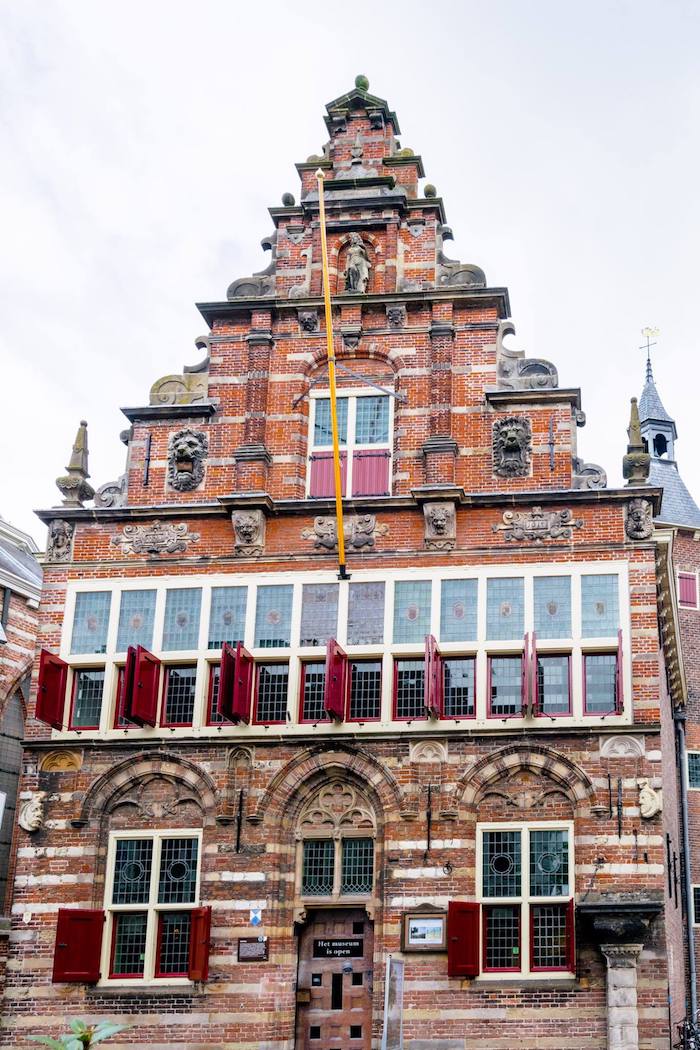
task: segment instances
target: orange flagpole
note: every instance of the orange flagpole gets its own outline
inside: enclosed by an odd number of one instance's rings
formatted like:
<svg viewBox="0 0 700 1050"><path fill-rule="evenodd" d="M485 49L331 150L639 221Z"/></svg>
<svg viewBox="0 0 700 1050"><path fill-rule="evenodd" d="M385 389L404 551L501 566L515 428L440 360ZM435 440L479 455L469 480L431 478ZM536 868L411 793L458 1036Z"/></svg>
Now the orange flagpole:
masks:
<svg viewBox="0 0 700 1050"><path fill-rule="evenodd" d="M317 169L316 174L318 182L323 284L330 394L334 474L335 502L336 506L339 579L349 579L346 566L343 515L341 468L337 411L334 341L332 321L325 215L324 186L324 178L322 169Z"/></svg>

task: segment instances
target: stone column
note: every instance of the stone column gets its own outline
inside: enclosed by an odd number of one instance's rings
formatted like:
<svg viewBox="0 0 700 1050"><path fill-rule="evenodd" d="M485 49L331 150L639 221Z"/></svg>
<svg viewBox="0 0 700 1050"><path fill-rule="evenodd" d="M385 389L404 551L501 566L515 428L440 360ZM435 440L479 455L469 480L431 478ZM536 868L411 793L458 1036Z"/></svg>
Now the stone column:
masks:
<svg viewBox="0 0 700 1050"><path fill-rule="evenodd" d="M639 1044L637 997L637 961L644 945L637 943L623 943L621 944L601 944L600 949L606 959L607 969L607 1008L608 1050L638 1050Z"/></svg>

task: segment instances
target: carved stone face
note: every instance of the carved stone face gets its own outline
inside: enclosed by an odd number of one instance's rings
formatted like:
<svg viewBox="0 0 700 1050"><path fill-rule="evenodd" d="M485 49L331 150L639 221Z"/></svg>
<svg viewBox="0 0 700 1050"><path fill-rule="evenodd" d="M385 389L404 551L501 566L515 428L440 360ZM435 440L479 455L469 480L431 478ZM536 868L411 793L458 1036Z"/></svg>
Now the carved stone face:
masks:
<svg viewBox="0 0 700 1050"><path fill-rule="evenodd" d="M204 473L204 459L208 450L208 440L204 433L186 429L171 435L169 442L168 467L168 480L171 486L179 491L188 491L197 487L203 479Z"/></svg>
<svg viewBox="0 0 700 1050"><path fill-rule="evenodd" d="M634 499L629 502L626 521L626 531L629 538L634 539L646 539L650 537L653 530L652 513L652 508L650 503L643 499Z"/></svg>
<svg viewBox="0 0 700 1050"><path fill-rule="evenodd" d="M447 508L438 506L430 509L429 514L430 524L435 534L440 535L444 535L448 528L450 516Z"/></svg>
<svg viewBox="0 0 700 1050"><path fill-rule="evenodd" d="M252 544L256 541L258 533L258 520L254 515L241 513L237 515L234 520L235 529L237 536L243 544Z"/></svg>
<svg viewBox="0 0 700 1050"><path fill-rule="evenodd" d="M524 417L507 417L496 422L493 428L493 445L494 473L503 477L516 477L527 476L529 469L529 456L531 444L531 430L529 420Z"/></svg>

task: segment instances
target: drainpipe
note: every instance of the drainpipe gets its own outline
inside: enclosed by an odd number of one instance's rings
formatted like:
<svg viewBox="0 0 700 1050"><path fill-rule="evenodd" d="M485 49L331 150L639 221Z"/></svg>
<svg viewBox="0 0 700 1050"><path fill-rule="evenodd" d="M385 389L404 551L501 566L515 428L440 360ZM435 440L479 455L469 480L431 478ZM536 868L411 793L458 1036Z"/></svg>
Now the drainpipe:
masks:
<svg viewBox="0 0 700 1050"><path fill-rule="evenodd" d="M693 900L689 832L687 782L687 761L685 735L686 711L675 711L674 715L677 743L677 760L679 767L682 846L683 855L684 893L686 904L686 923L688 954L688 967L690 999L690 1020L695 1023L698 1012L694 931L692 919Z"/></svg>

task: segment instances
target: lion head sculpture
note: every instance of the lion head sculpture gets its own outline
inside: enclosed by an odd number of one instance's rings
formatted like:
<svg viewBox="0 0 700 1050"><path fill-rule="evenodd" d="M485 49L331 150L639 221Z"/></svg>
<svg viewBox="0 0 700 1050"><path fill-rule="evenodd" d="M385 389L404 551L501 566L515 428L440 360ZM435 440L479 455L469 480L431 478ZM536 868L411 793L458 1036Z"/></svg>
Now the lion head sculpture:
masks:
<svg viewBox="0 0 700 1050"><path fill-rule="evenodd" d="M189 491L195 489L202 482L204 475L204 460L208 451L208 439L205 433L187 428L170 435L168 446L168 481L171 487L178 491Z"/></svg>
<svg viewBox="0 0 700 1050"><path fill-rule="evenodd" d="M532 434L530 422L526 417L512 416L495 421L493 428L493 455L494 473L500 477L509 478L527 476L529 472Z"/></svg>

